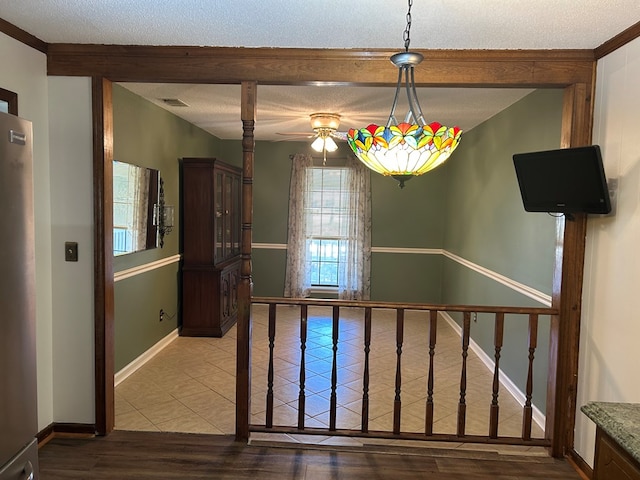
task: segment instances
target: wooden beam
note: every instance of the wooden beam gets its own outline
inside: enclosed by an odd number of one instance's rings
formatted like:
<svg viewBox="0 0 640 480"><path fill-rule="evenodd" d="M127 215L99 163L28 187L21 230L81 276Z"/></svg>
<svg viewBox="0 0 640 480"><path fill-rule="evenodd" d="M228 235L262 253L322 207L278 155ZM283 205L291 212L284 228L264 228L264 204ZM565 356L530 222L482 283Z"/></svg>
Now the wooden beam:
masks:
<svg viewBox="0 0 640 480"><path fill-rule="evenodd" d="M237 347L236 382L236 440L248 442L249 436L251 393L251 373L251 303L252 289L251 264L253 204L253 179L255 146L254 133L257 105L257 86L255 82L243 82L241 92L241 118L243 125L243 137L242 141L243 157L242 214L241 276L238 292Z"/></svg>
<svg viewBox="0 0 640 480"><path fill-rule="evenodd" d="M295 85L334 83L350 85L396 85L397 71L388 58L396 51L377 50L206 47L140 46L50 44L48 52L48 75L83 76L104 76L114 81L239 84L245 81L255 81L260 84ZM587 50L419 50L426 58L416 69L417 86L482 87L561 87L576 83L590 83L594 51Z"/></svg>
<svg viewBox="0 0 640 480"><path fill-rule="evenodd" d="M115 352L114 343L114 295L113 272L113 213L111 208L113 199L113 140L113 120L112 83L106 79L94 77L92 81L93 135L93 159L94 181L93 189L94 205L94 292L95 352L95 410L96 434L105 435L113 431L115 418L114 375Z"/></svg>
<svg viewBox="0 0 640 480"><path fill-rule="evenodd" d="M556 255L553 285L552 307L559 309L559 314L551 319L549 371L548 380L546 438L551 439L551 454L555 457L564 456L573 448L577 389L582 292L587 220L587 214L580 213L567 216L557 225ZM587 145L591 140L593 97L592 84L577 84L566 88L563 101L563 114L561 140L561 147L573 147Z"/></svg>

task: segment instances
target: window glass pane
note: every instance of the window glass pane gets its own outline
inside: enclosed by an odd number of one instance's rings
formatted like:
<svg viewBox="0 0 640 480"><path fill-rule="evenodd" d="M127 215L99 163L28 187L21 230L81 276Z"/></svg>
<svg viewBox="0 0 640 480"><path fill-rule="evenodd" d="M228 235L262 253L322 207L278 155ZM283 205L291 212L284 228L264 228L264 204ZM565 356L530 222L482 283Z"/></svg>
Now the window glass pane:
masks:
<svg viewBox="0 0 640 480"><path fill-rule="evenodd" d="M321 263L320 266L320 284L325 285L338 286L338 263Z"/></svg>
<svg viewBox="0 0 640 480"><path fill-rule="evenodd" d="M318 208L316 209L322 208L323 204L323 196L321 191L311 191L308 195L308 208Z"/></svg>
<svg viewBox="0 0 640 480"><path fill-rule="evenodd" d="M320 248L319 241L314 239L312 239L307 241L307 247L308 257L310 261L319 261L320 257Z"/></svg>
<svg viewBox="0 0 640 480"><path fill-rule="evenodd" d="M310 284L313 285L321 285L320 281L319 272L320 266L319 262L312 262L311 261L309 270L310 280Z"/></svg>
<svg viewBox="0 0 640 480"><path fill-rule="evenodd" d="M322 207L329 209L341 209L341 196L342 198L341 192L337 191L335 192L324 192L322 200Z"/></svg>
<svg viewBox="0 0 640 480"><path fill-rule="evenodd" d="M322 167L310 169L307 176L307 204L305 213L307 226L307 257L310 262L308 269L311 284L323 286L337 286L340 265L348 261L346 245L350 212L350 193L342 190L346 184L347 169Z"/></svg>

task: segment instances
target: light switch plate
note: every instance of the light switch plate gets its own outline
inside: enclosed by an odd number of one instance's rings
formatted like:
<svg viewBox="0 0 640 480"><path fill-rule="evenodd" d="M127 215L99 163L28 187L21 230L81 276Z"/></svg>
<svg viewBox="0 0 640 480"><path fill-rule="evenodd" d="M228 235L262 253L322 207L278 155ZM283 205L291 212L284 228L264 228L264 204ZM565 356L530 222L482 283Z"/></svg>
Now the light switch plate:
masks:
<svg viewBox="0 0 640 480"><path fill-rule="evenodd" d="M72 262L77 262L78 260L78 243L76 242L65 242L65 261Z"/></svg>

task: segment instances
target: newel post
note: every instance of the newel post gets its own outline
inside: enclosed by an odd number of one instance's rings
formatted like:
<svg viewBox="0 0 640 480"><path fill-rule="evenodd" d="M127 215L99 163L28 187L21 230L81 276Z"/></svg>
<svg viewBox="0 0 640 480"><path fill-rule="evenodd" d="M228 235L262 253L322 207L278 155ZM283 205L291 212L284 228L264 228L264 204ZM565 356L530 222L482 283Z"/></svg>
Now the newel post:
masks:
<svg viewBox="0 0 640 480"><path fill-rule="evenodd" d="M250 356L251 336L251 307L252 287L251 266L253 182L254 160L255 145L254 132L256 113L256 94L257 86L256 82L242 82L241 97L241 117L243 128L242 148L243 152L242 214L241 276L238 291L237 346L236 383L236 440L247 442L249 438L250 408L251 393L250 388L251 376L250 372L251 360Z"/></svg>

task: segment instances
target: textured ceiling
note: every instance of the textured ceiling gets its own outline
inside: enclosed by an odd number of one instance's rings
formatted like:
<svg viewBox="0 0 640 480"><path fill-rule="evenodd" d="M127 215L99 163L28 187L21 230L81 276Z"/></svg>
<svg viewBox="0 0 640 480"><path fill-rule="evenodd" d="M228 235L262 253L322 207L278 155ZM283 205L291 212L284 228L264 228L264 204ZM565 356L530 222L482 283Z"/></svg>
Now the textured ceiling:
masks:
<svg viewBox="0 0 640 480"><path fill-rule="evenodd" d="M255 138L259 140L305 140L304 135L287 135L291 133L312 134L309 115L315 112L337 113L341 115L340 132L353 128L363 128L370 123L385 124L388 117L395 89L382 87L325 87L267 86L259 85L258 90L257 116ZM240 119L240 87L233 85L203 85L123 83L122 86L223 139L239 139L242 135L242 125ZM422 109L428 122L435 121L451 126L456 125L467 131L515 102L531 91L522 89L484 89L427 88L418 90ZM162 98L179 98L190 107L171 107L164 104ZM399 102L397 112L406 112L405 102Z"/></svg>
<svg viewBox="0 0 640 480"><path fill-rule="evenodd" d="M49 43L70 43L271 47L361 48L399 48L403 46L402 38L408 2L401 0L232 0L0 0L0 17ZM412 46L417 49L593 49L640 20L640 2L636 0L415 0L413 7Z"/></svg>
<svg viewBox="0 0 640 480"><path fill-rule="evenodd" d="M0 17L48 43L329 48L380 48L402 50L407 3L403 0L244 0L0 0ZM417 49L594 49L640 20L640 0L463 0L415 0L412 11L411 47ZM311 132L308 116L316 111L342 114L341 130L386 122L393 95L393 89L354 87L283 87L259 86L256 139L279 140L292 138L279 134L293 132ZM220 85L122 84L127 88L221 138L241 138L239 86ZM420 89L419 98L427 120L460 127L467 131L527 94L531 90L477 89ZM181 98L189 107L166 107L160 98Z"/></svg>

